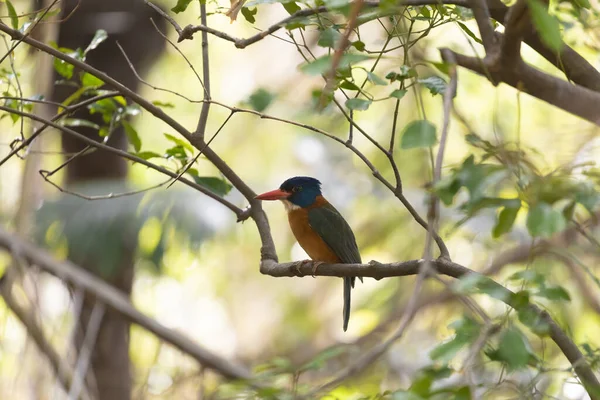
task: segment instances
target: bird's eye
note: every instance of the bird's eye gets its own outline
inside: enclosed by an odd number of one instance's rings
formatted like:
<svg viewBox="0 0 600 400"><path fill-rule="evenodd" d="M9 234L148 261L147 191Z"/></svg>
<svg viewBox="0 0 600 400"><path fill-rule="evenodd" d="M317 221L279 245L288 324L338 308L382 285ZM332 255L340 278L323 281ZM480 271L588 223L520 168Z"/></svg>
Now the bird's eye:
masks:
<svg viewBox="0 0 600 400"><path fill-rule="evenodd" d="M292 192L298 192L302 190L302 188L298 186L296 186L292 188Z"/></svg>

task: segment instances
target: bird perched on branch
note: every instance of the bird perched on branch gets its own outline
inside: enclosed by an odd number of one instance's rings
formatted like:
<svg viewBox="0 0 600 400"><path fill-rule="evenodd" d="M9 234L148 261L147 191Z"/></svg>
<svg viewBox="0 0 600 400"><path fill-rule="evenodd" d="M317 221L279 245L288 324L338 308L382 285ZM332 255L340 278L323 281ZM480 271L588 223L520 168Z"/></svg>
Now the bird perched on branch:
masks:
<svg viewBox="0 0 600 400"><path fill-rule="evenodd" d="M301 176L291 178L282 183L279 188L256 196L256 199L265 200L281 200L284 204L288 214L289 224L294 235L300 245L315 263L315 270L321 263L347 263L352 264L361 263L361 257L351 228L339 212L321 195L321 184L317 179ZM350 313L351 291L355 283L355 277L344 277L343 331L347 331Z"/></svg>

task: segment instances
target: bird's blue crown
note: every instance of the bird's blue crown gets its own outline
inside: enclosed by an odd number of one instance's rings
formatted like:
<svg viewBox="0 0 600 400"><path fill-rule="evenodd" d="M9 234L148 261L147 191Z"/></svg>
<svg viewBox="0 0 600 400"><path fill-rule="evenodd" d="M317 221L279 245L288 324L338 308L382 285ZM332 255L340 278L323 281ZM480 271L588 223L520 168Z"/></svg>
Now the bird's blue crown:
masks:
<svg viewBox="0 0 600 400"><path fill-rule="evenodd" d="M291 194L287 199L290 202L300 207L307 207L313 204L318 196L321 195L321 182L314 178L303 176L294 177L287 180L281 184L280 189Z"/></svg>

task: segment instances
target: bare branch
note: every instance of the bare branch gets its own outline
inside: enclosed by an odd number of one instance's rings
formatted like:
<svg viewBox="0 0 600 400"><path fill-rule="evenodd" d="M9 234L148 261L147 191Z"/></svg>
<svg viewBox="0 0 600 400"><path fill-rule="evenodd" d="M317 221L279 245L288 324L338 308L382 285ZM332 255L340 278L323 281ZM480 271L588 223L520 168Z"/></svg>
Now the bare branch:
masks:
<svg viewBox="0 0 600 400"><path fill-rule="evenodd" d="M28 334L33 340L39 350L47 359L58 381L66 393L71 385L73 379L72 372L69 367L64 361L60 355L46 338L42 330L33 315L22 307L18 303L13 297L7 281L3 280L0 284L0 294L7 306L23 324ZM90 399L86 393L82 393L77 398ZM6 273L13 273L9 269Z"/></svg>
<svg viewBox="0 0 600 400"><path fill-rule="evenodd" d="M491 17L486 0L468 0L469 7L471 8L479 29L483 44L487 54L493 51L496 43L496 39L494 35L494 30L490 21Z"/></svg>
<svg viewBox="0 0 600 400"><path fill-rule="evenodd" d="M95 148L101 149L118 155L124 158L146 166L173 178L178 178L178 174L127 152L104 144L87 137L73 130L42 118L36 115L15 110L8 107L0 106L0 110L19 115L48 125L77 138L83 142ZM206 188L194 182L179 176L179 181L191 187L212 198L228 208L236 214L240 218L245 215L244 211L225 199Z"/></svg>
<svg viewBox="0 0 600 400"><path fill-rule="evenodd" d="M500 58L500 63L507 68L513 68L521 58L520 56L521 42L526 31L531 30L531 21L529 17L529 12L526 0L518 0L514 5L510 7L506 15L505 22L505 31L501 41Z"/></svg>
<svg viewBox="0 0 600 400"><path fill-rule="evenodd" d="M417 275L426 262L422 260L414 260L385 264L374 262L367 264L320 264L318 270L314 273L311 263L291 263L279 264L272 260L266 260L261 263L261 273L276 277L330 276L341 277L351 277L356 276L369 277L379 280L387 277ZM576 345L550 316L547 312L530 303L526 306L528 310L536 314L540 320L549 327L549 335L570 362L579 377L593 399L597 399L594 394L600 390L600 384L593 371ZM444 259L427 261L439 274L446 275L458 279L468 275L480 276L497 289L502 294L502 301L513 308L519 308L523 307L515 301L514 293L492 280L478 273L463 266Z"/></svg>
<svg viewBox="0 0 600 400"><path fill-rule="evenodd" d="M494 81L506 83L520 90L557 107L589 121L600 126L600 117L596 105L600 103L600 93L570 83L545 73L520 61L513 69L504 69L499 65L485 64L487 60L482 60L453 52L457 64L486 77L490 74Z"/></svg>
<svg viewBox="0 0 600 400"><path fill-rule="evenodd" d="M204 140L210 107L211 94L210 83L210 67L209 58L208 39L208 35L206 31L203 31L201 35L202 41L202 64L203 78L202 80L204 89L203 94L203 102L200 115L194 136L197 136L202 141ZM200 2L201 22L204 26L207 26L207 19L206 2Z"/></svg>
<svg viewBox="0 0 600 400"><path fill-rule="evenodd" d="M130 321L140 326L194 358L201 364L230 379L250 379L251 373L243 367L226 360L193 342L188 338L168 328L135 309L128 299L119 291L107 283L72 263L68 261L57 261L50 254L15 236L0 228L0 247L5 249L9 252L16 252L29 262L50 273L95 295L97 299L121 314Z"/></svg>

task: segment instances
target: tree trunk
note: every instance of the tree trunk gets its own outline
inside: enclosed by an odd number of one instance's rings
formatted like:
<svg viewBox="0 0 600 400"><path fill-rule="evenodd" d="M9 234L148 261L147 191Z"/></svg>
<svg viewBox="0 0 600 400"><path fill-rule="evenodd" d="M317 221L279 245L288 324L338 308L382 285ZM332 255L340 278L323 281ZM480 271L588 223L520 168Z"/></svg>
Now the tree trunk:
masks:
<svg viewBox="0 0 600 400"><path fill-rule="evenodd" d="M88 54L86 62L118 80L133 90L138 88L139 83L116 45L118 41L140 74L158 57L164 47L164 40L155 29L150 20L151 17L159 27L164 28L163 19L141 1L131 0L64 0L62 18L68 16L60 25L58 46L74 49L87 47L98 29L105 29L109 38ZM107 309L103 316L91 356L90 370L95 384L92 393L97 389L98 399L123 400L130 399L132 386L129 353L129 322ZM128 166L125 160L106 151L94 150L76 158L66 165L65 187L79 183L109 179L127 179ZM127 295L131 294L133 279L134 249L132 245L124 254L113 275L104 278ZM91 296L85 296L81 315L77 325L76 345L79 351L96 301ZM69 135L62 134L62 146L67 155L81 151L86 146ZM122 149L127 149L127 139L122 129L117 129L108 141L109 145ZM75 91L71 86L58 84L54 88L51 100L62 101ZM86 109L78 111L70 117L90 120L98 124L103 125L100 114L90 115ZM78 126L77 131L96 140L101 140L96 130ZM98 267L93 260L83 260L83 267L99 275ZM77 70L72 79L78 79Z"/></svg>

